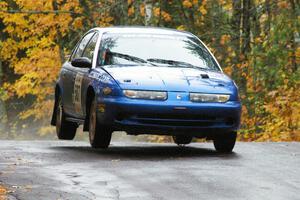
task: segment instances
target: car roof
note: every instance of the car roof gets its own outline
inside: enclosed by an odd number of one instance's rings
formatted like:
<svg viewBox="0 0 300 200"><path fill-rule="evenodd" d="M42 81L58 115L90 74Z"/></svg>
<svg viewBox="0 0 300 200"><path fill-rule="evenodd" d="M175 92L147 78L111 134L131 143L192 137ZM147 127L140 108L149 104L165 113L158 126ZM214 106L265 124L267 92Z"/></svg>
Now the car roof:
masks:
<svg viewBox="0 0 300 200"><path fill-rule="evenodd" d="M106 33L138 33L157 34L176 35L187 36L194 36L193 34L185 31L180 31L175 29L165 28L154 27L132 26L118 26L114 27L104 27L106 28L98 27L91 30L97 30Z"/></svg>

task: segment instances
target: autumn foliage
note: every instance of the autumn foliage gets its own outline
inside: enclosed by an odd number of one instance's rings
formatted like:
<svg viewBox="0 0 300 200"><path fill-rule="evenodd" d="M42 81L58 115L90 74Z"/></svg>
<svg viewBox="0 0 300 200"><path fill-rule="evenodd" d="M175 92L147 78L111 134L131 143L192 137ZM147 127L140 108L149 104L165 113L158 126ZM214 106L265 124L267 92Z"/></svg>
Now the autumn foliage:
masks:
<svg viewBox="0 0 300 200"><path fill-rule="evenodd" d="M142 25L169 27L189 31L200 37L209 47L216 56L226 74L232 77L239 87L240 95L243 105L243 112L240 139L246 141L300 141L300 75L299 71L300 57L300 6L297 0L203 0L185 0L181 1L171 0L162 1L154 0L130 0L126 1L108 0L104 1L70 0L1 0L0 5L0 57L1 61L0 80L0 95L4 106L3 115L7 122L11 120L19 123L13 125L20 126L32 120L44 122L44 130L49 120L53 103L53 87L63 61L82 34L91 28L97 26L101 27L115 25ZM10 107L17 102L27 102L22 106Z"/></svg>

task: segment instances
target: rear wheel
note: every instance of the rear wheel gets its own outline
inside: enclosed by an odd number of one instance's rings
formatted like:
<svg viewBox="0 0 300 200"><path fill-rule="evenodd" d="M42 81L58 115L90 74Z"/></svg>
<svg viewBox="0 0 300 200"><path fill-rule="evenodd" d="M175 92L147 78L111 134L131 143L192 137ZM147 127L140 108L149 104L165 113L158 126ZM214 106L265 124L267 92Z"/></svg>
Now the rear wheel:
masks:
<svg viewBox="0 0 300 200"><path fill-rule="evenodd" d="M185 145L191 143L191 142L193 138L194 137L183 135L176 135L178 136L173 136L173 141L178 145Z"/></svg>
<svg viewBox="0 0 300 200"><path fill-rule="evenodd" d="M97 107L96 101L95 98L91 104L89 116L89 137L90 143L93 148L107 148L109 145L111 140L112 130L111 128L100 124L101 123L98 123L96 111Z"/></svg>
<svg viewBox="0 0 300 200"><path fill-rule="evenodd" d="M225 134L222 136L215 138L213 141L215 149L219 152L226 153L231 153L235 145L237 134L236 132L231 132L226 134Z"/></svg>
<svg viewBox="0 0 300 200"><path fill-rule="evenodd" d="M61 96L59 96L57 101L56 114L56 130L57 136L59 139L66 140L72 140L75 136L78 125L76 123L67 121L65 113L64 114L62 103Z"/></svg>

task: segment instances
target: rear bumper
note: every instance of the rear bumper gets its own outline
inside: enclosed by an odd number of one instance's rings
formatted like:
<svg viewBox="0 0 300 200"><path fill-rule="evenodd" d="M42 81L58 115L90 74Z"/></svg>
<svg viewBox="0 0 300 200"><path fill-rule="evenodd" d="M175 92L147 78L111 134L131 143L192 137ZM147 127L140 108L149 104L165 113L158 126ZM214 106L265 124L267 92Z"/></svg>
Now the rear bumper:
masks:
<svg viewBox="0 0 300 200"><path fill-rule="evenodd" d="M195 103L188 101L178 101L180 100L166 101L136 100L121 97L117 98L98 99L98 109L97 114L100 123L112 126L116 130L126 131L130 134L155 134L170 135L183 134L198 137L205 137L214 136L214 135L238 130L240 125L241 105L239 101L230 101L226 103Z"/></svg>

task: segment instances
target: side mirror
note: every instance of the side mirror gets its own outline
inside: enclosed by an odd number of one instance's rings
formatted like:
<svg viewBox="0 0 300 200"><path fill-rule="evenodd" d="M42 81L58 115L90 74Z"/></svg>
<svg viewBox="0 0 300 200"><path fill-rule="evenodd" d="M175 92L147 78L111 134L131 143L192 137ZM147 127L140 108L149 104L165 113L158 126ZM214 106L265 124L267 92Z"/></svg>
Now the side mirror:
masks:
<svg viewBox="0 0 300 200"><path fill-rule="evenodd" d="M92 63L90 59L86 57L79 57L81 58L76 58L71 61L71 63L74 67L83 68L90 68L92 67Z"/></svg>

